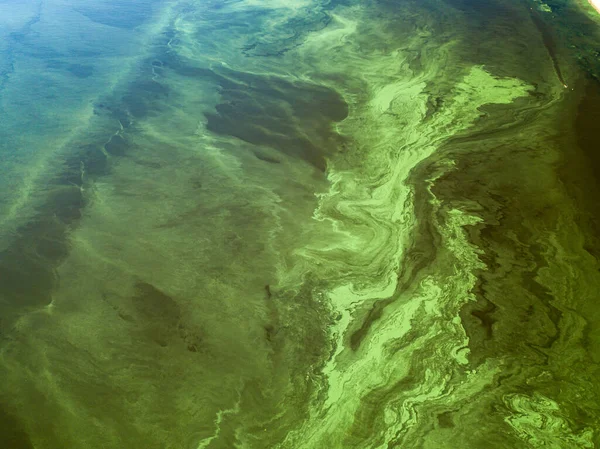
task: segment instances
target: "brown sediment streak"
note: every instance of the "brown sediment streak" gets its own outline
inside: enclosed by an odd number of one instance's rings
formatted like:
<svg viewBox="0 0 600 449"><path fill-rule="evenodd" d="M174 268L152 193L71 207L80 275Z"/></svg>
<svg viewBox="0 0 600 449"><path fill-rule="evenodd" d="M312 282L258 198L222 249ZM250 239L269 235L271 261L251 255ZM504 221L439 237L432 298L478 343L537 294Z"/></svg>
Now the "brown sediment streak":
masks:
<svg viewBox="0 0 600 449"><path fill-rule="evenodd" d="M539 13L531 8L530 13L533 22L540 33L544 44L553 63L553 66L558 79L564 87L567 87L567 84L562 75L560 67L556 53L556 45L553 37L550 31L543 20L539 17Z"/></svg>

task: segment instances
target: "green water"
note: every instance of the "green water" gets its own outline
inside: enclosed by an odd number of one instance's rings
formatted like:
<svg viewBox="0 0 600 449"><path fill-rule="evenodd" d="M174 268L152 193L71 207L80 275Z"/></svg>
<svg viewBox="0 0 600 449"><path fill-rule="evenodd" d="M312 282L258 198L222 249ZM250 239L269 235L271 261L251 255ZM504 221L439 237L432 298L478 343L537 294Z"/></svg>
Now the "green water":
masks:
<svg viewBox="0 0 600 449"><path fill-rule="evenodd" d="M102 0L0 0L0 448L72 449L315 449L600 448L600 202L597 125L600 117L600 15L584 0L539 1L501 0L294 1Z"/></svg>

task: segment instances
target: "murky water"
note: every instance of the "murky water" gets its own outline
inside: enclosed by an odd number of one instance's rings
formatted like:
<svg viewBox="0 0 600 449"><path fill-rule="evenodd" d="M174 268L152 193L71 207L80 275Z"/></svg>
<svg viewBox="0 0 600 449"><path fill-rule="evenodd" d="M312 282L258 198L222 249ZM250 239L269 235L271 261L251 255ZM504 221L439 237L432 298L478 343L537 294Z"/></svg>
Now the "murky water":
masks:
<svg viewBox="0 0 600 449"><path fill-rule="evenodd" d="M593 448L600 445L600 313L596 306L600 281L597 126L600 108L600 16L586 1L353 1L41 0L0 2L0 446L8 448L261 448L300 449L335 448Z"/></svg>

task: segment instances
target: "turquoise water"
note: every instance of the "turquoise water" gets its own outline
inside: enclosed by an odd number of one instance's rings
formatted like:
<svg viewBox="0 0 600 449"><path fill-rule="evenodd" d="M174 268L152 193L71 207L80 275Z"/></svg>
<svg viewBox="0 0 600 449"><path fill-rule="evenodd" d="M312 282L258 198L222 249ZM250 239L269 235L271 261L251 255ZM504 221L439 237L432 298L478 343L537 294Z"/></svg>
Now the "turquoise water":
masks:
<svg viewBox="0 0 600 449"><path fill-rule="evenodd" d="M56 175L65 169L65 161L87 143L101 143L89 135L92 127L115 127L114 123L99 123L94 105L101 98L123 88L140 64L149 39L155 39L160 11L158 4L153 10L152 2L136 2L135 6L112 2L83 2L76 6L59 2L2 2L2 118L1 127L2 181L5 187L1 190L2 242L6 245L7 234L14 231L35 211ZM135 28L147 23L147 29Z"/></svg>
<svg viewBox="0 0 600 449"><path fill-rule="evenodd" d="M254 0L232 1L160 0L0 1L0 448L260 448L300 449L335 448L592 448L600 445L600 389L598 382L600 319L596 305L599 277L596 129L600 108L597 56L600 16L584 0L553 2L501 0L387 1Z"/></svg>

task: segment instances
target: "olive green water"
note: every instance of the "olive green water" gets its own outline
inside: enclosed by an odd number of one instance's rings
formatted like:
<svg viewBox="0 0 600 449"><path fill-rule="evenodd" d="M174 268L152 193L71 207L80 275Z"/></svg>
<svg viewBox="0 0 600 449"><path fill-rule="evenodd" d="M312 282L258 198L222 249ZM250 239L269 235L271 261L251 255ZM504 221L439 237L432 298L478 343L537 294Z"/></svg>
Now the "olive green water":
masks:
<svg viewBox="0 0 600 449"><path fill-rule="evenodd" d="M452 0L386 1L256 0L234 1L83 1L77 4L55 0L15 4L0 0L2 43L0 49L0 448L313 449L600 448L600 269L598 119L600 115L600 16L585 1Z"/></svg>

